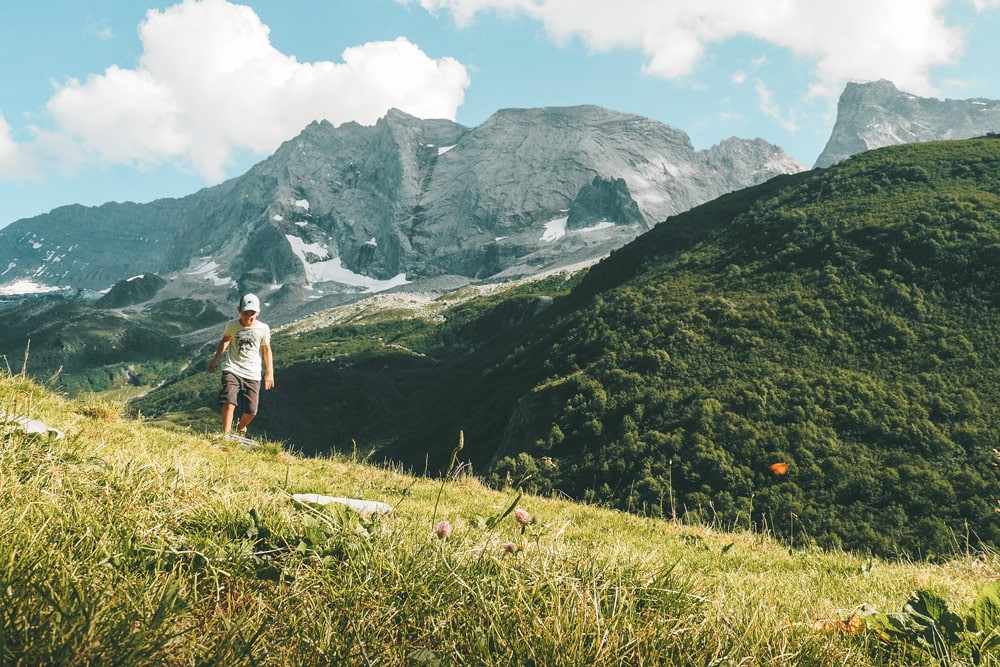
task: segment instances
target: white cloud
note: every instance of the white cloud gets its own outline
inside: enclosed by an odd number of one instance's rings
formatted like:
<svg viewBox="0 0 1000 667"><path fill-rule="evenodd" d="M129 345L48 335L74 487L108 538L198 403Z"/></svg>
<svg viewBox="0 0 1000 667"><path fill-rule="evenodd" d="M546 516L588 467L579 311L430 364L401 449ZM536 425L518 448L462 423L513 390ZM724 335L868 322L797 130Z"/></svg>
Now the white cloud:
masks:
<svg viewBox="0 0 1000 667"><path fill-rule="evenodd" d="M37 166L31 152L25 147L14 140L10 126L4 117L0 114L0 179L15 179L26 180L38 178Z"/></svg>
<svg viewBox="0 0 1000 667"><path fill-rule="evenodd" d="M552 38L560 42L576 36L597 52L620 48L639 49L648 56L645 73L671 79L693 74L708 46L741 34L761 39L813 61L816 80L809 91L815 95L838 96L847 80L891 79L899 88L919 94L933 94L928 74L932 67L953 62L962 51L964 35L960 29L945 23L944 10L950 0L705 0L619 0L613 4L604 0L397 0L406 4L414 2L433 12L449 10L459 25L468 25L480 11L519 12L541 21ZM972 0L978 10L1000 6L1000 0Z"/></svg>
<svg viewBox="0 0 1000 667"><path fill-rule="evenodd" d="M115 36L113 29L106 21L91 19L86 20L86 29L90 32L99 40L104 41L113 40Z"/></svg>
<svg viewBox="0 0 1000 667"><path fill-rule="evenodd" d="M779 106L774 100L773 92L762 82L758 81L755 85L755 89L758 96L759 107L762 114L775 120L784 128L791 133L797 131L797 124L793 115L784 116Z"/></svg>
<svg viewBox="0 0 1000 667"><path fill-rule="evenodd" d="M356 46L343 51L343 62L301 63L271 46L268 29L251 8L220 0L186 0L162 11L150 10L139 29L144 51L134 70L114 66L83 81L72 79L59 86L47 105L54 127L33 129L37 137L32 143L14 147L16 152L35 152L64 169L88 160L150 167L167 161L194 169L210 182L221 181L235 151L246 150L267 155L314 120L325 119L337 125L350 120L371 125L392 106L417 116L454 119L470 81L465 66L451 58L432 59L405 38ZM10 132L0 125L0 175L5 174L5 148L10 151Z"/></svg>

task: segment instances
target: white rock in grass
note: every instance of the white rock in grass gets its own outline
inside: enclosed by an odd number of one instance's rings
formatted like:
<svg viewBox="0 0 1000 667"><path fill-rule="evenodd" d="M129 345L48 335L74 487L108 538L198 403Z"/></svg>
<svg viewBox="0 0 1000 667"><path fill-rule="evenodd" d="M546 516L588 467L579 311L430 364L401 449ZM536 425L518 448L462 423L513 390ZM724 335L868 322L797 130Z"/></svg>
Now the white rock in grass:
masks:
<svg viewBox="0 0 1000 667"><path fill-rule="evenodd" d="M57 440L62 438L64 434L60 431L47 425L41 421L29 419L25 417L8 414L6 411L0 410L0 425L6 430L15 429L23 431L28 434L37 434L44 435Z"/></svg>
<svg viewBox="0 0 1000 667"><path fill-rule="evenodd" d="M307 493L305 494L294 494L292 497L296 502L323 505L334 503L342 504L360 513L365 514L380 513L387 514L393 512L393 507L387 503L357 499L327 496L313 493Z"/></svg>

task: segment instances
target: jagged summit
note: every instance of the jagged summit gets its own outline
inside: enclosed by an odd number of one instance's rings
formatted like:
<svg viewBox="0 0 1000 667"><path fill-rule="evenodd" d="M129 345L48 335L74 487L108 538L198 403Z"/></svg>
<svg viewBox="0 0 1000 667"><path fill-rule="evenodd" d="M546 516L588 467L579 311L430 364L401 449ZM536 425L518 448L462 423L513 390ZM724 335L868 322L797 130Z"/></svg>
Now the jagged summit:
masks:
<svg viewBox="0 0 1000 667"><path fill-rule="evenodd" d="M696 151L685 132L643 117L593 106L502 109L473 129L445 119L422 120L394 108L372 126L316 120L243 175L185 198L132 206L112 205L98 209L64 209L15 223L0 231L0 257L7 268L0 284L28 279L49 285L101 290L135 274L156 273L174 278L174 295L195 289L223 300L241 289L258 292L291 318L375 291L431 280L465 281L523 275L602 256L668 217L720 195L804 168L777 147L760 140L730 139L708 150ZM594 182L612 184L619 211L637 211L591 225L565 224L579 197L590 198L581 210L605 210L593 198ZM115 260L103 264L98 257L110 254ZM141 237L137 243L122 245L132 236Z"/></svg>
<svg viewBox="0 0 1000 667"><path fill-rule="evenodd" d="M891 145L934 140L971 138L1000 130L1000 101L977 98L961 100L925 98L901 91L890 81L880 80L866 83L848 83L839 100L837 119L830 138L815 164L816 167L827 167L860 152Z"/></svg>

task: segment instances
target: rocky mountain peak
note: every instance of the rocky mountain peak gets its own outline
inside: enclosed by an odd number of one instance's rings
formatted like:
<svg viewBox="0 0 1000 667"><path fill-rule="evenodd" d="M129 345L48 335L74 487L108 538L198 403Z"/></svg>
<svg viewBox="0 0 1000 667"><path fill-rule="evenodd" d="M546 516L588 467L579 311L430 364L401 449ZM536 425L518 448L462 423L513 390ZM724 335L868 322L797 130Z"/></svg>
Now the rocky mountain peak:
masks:
<svg viewBox="0 0 1000 667"><path fill-rule="evenodd" d="M695 150L687 133L647 118L593 106L503 109L473 129L445 119L420 119L394 108L372 126L315 121L242 176L184 198L122 208L67 210L16 222L0 232L0 254L9 266L2 282L28 277L44 281L58 270L59 284L101 291L132 275L155 273L174 279L165 293L175 297L186 289L217 294L220 300L253 289L270 302L271 320L293 317L407 283L455 285L478 279L517 277L602 256L668 217L729 192L804 168L778 148L760 140L730 139L707 150ZM67 248L74 254L57 265L32 245ZM141 230L140 241L123 253L118 249L126 229ZM116 260L97 269L95 257L111 253ZM102 239L101 248L91 250L87 239Z"/></svg>
<svg viewBox="0 0 1000 667"><path fill-rule="evenodd" d="M830 138L816 162L815 167L829 166L860 152L896 144L937 140L971 138L1000 130L1000 101L977 98L961 100L925 98L901 91L891 81L881 80L873 82L847 84L839 100L837 119Z"/></svg>

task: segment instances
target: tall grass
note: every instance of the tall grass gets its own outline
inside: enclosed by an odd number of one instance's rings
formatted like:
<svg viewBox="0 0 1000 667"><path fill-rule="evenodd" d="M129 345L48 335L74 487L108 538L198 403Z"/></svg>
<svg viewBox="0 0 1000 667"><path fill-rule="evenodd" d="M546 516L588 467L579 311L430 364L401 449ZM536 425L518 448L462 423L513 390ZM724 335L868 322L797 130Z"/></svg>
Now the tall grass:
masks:
<svg viewBox="0 0 1000 667"><path fill-rule="evenodd" d="M606 511L558 500L490 491L469 477L445 481L417 478L339 458L307 459L290 454L277 442L251 452L199 434L164 431L121 416L114 403L65 400L23 378L0 375L0 409L26 413L65 432L59 441L3 427L0 438L0 663L16 665L731 665L920 665L925 656L898 646L884 647L873 634L829 631L863 604L895 611L915 588L935 589L959 605L967 604L983 579L997 576L998 560L993 554L959 556L944 565L874 561L840 553L789 551L760 534L719 532ZM380 500L396 506L391 516L362 516L338 505L312 506L291 499L300 491ZM441 539L432 528L439 518L450 522L451 536ZM512 513L514 501L535 519L522 525L525 512Z"/></svg>

